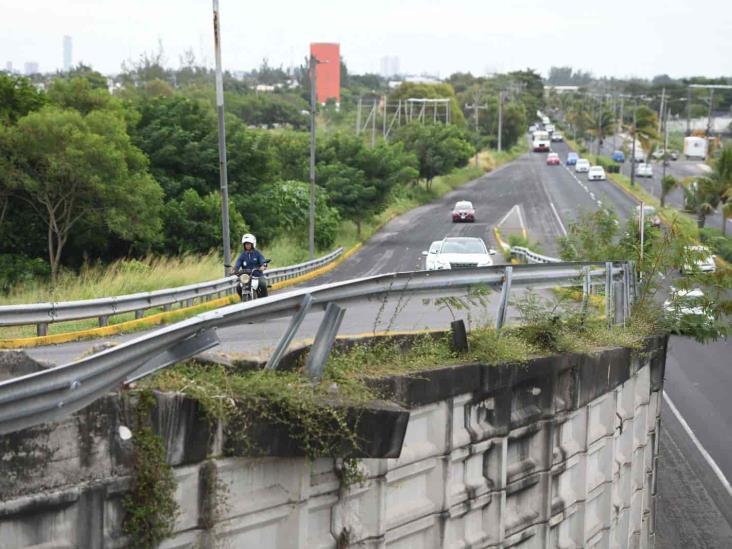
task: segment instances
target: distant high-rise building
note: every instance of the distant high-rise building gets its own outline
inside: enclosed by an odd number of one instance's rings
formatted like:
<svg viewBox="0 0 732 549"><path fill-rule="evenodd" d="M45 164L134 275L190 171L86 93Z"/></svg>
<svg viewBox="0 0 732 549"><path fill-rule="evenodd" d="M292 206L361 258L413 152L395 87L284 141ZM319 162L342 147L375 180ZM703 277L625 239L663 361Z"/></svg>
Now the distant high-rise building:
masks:
<svg viewBox="0 0 732 549"><path fill-rule="evenodd" d="M322 104L326 103L330 99L335 99L336 103L340 103L340 61L339 44L335 43L310 43L310 53L318 62L316 69L316 91L317 101Z"/></svg>
<svg viewBox="0 0 732 549"><path fill-rule="evenodd" d="M7 61L5 67L6 72L10 74L13 73L13 64L11 61Z"/></svg>
<svg viewBox="0 0 732 549"><path fill-rule="evenodd" d="M63 70L67 73L72 67L73 62L72 57L72 40L71 36L65 35L63 38Z"/></svg>
<svg viewBox="0 0 732 549"><path fill-rule="evenodd" d="M31 75L40 73L39 68L39 64L36 62L31 61L29 62L25 62L24 65L24 74L27 75Z"/></svg>
<svg viewBox="0 0 732 549"><path fill-rule="evenodd" d="M388 78L398 75L400 71L399 62L399 58L396 56L385 56L380 59L380 72L383 77Z"/></svg>

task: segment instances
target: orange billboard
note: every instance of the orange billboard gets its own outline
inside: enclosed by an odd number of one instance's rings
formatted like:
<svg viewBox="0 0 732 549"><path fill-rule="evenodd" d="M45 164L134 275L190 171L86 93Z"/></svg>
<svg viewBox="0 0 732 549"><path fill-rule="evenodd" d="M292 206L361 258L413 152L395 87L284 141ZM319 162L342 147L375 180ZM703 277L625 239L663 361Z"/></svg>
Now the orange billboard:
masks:
<svg viewBox="0 0 732 549"><path fill-rule="evenodd" d="M310 54L317 60L316 73L316 91L317 101L322 104L326 103L328 99L333 99L340 104L340 48L338 43L310 43Z"/></svg>

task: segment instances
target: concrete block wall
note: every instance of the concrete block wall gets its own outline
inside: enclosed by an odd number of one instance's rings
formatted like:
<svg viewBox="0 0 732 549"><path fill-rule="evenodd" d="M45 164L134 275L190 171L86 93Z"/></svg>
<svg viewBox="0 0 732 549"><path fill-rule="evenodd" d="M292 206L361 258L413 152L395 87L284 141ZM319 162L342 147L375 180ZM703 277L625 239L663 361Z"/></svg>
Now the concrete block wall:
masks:
<svg viewBox="0 0 732 549"><path fill-rule="evenodd" d="M186 406L179 407L175 426L165 417L169 461L175 466L179 507L174 536L160 544L162 548L204 547L303 548L548 548L645 548L654 546L654 498L661 396L666 341L662 338L650 340L645 354L614 349L591 355L573 355L539 359L527 365L489 367L475 364L428 371L414 378L394 378L380 383L411 410L400 457L391 459L362 459L359 463L366 479L363 484L343 487L336 473L337 459L323 458L311 462L299 457L222 457L216 435L203 443L196 415ZM13 448L26 448L28 479L0 477L0 538L2 547L126 547L128 542L121 533L122 497L130 484L129 451L116 435L116 428L127 421L129 413L113 396L63 424L25 432L11 441L0 438L0 463L5 465Z"/></svg>

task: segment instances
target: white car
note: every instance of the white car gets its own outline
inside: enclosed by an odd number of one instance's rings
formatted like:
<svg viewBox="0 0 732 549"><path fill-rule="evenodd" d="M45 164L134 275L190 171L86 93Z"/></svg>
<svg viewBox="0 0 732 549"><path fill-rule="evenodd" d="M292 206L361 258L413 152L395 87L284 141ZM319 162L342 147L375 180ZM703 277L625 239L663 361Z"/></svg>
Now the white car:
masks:
<svg viewBox="0 0 732 549"><path fill-rule="evenodd" d="M676 323L686 320L693 320L697 318L702 320L708 325L713 324L714 318L712 314L705 305L704 294L702 290L697 288L687 290L685 289L678 289L672 286L670 289L669 297L664 302L663 306L667 317ZM677 326L677 331L685 331Z"/></svg>
<svg viewBox="0 0 732 549"><path fill-rule="evenodd" d="M597 180L601 181L606 180L606 175L603 167L598 165L599 166L590 166L588 173L588 180L592 181L593 180Z"/></svg>
<svg viewBox="0 0 732 549"><path fill-rule="evenodd" d="M715 257L707 247L703 246L690 246L686 249L689 252L690 258L694 263L685 264L681 270L682 274L685 274L693 272L712 273L716 271Z"/></svg>
<svg viewBox="0 0 732 549"><path fill-rule="evenodd" d="M651 225L655 227L661 227L661 220L659 216L655 207L647 205L643 205L643 212L644 220L650 221ZM636 219L640 216L640 205L637 205L635 209L636 211Z"/></svg>
<svg viewBox="0 0 732 549"><path fill-rule="evenodd" d="M580 173L589 172L590 166L590 162L586 159L581 158L579 159L578 159L575 165L575 172Z"/></svg>
<svg viewBox="0 0 732 549"><path fill-rule="evenodd" d="M425 256L425 270L435 270L435 259L438 253L443 241L439 240L440 241L433 241L430 246L428 251L423 253Z"/></svg>
<svg viewBox="0 0 732 549"><path fill-rule="evenodd" d="M495 255L495 250L487 248L484 242L481 238L469 237L447 237L442 241L439 249L435 255L434 260L428 270L437 270L491 266L493 264L492 255ZM429 252L425 251L422 253L429 258Z"/></svg>
<svg viewBox="0 0 732 549"><path fill-rule="evenodd" d="M549 132L551 135L555 130L555 126L552 124L549 124L545 125L545 131Z"/></svg>
<svg viewBox="0 0 732 549"><path fill-rule="evenodd" d="M551 136L551 141L554 142L562 142L563 140L563 136L560 132L554 131Z"/></svg>
<svg viewBox="0 0 732 549"><path fill-rule="evenodd" d="M653 178L653 169L651 164L647 163L638 163L636 169L636 177L644 177Z"/></svg>

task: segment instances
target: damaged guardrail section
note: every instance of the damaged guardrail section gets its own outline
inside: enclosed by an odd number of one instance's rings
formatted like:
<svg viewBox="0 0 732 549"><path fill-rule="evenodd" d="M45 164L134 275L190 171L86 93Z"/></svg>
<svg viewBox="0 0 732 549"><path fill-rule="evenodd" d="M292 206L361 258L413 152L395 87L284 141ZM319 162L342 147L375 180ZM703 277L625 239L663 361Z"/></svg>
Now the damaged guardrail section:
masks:
<svg viewBox="0 0 732 549"><path fill-rule="evenodd" d="M207 420L196 401L176 393L155 393L148 420L163 442L164 455L177 483L174 496L179 508L170 536L160 547L215 546L278 548L369 546L410 547L653 547L659 424L667 339L651 336L640 351L615 347L590 354L568 354L534 359L522 365L462 364L372 380L373 385L400 405L375 403L365 406L359 437L364 441L357 482L344 483L344 458L322 457L309 462L285 434L261 421L260 439L269 443L256 459L235 443L220 422ZM6 549L63 543L75 547L125 547L129 541L123 529L123 502L133 480L133 440L127 429L134 415L129 397L108 395L54 425L42 425L0 436L4 475L0 475L0 536Z"/></svg>

